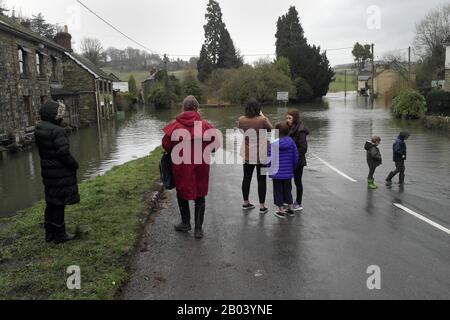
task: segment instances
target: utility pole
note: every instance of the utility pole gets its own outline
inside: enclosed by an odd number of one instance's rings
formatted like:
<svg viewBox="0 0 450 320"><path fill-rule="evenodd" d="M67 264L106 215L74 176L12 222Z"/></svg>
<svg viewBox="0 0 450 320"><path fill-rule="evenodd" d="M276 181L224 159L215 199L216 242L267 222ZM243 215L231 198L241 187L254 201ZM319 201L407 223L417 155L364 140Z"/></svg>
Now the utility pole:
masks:
<svg viewBox="0 0 450 320"><path fill-rule="evenodd" d="M372 75L371 84L372 82L371 91L371 100L373 103L375 96L374 80L376 72L375 65L374 48L374 44L371 45L372 63Z"/></svg>
<svg viewBox="0 0 450 320"><path fill-rule="evenodd" d="M411 48L409 45L408 52L408 85L411 81Z"/></svg>
<svg viewBox="0 0 450 320"><path fill-rule="evenodd" d="M345 99L347 96L347 70L346 68L344 72L345 74Z"/></svg>

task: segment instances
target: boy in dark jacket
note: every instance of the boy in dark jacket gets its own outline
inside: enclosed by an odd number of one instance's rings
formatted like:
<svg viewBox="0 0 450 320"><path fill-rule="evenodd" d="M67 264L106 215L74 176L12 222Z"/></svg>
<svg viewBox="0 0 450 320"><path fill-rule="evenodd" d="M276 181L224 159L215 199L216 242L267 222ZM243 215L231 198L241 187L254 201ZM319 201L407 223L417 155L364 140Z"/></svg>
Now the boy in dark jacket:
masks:
<svg viewBox="0 0 450 320"><path fill-rule="evenodd" d="M45 213L45 238L47 242L53 241L58 244L73 240L75 236L66 233L65 222L65 206L79 203L80 199L77 182L77 171L79 166L76 160L72 157L69 147L69 143L64 130L61 126L65 111L64 105L54 101L48 101L40 109L41 122L36 126L35 135L36 142L41 160L41 169L45 193L46 206Z"/></svg>
<svg viewBox="0 0 450 320"><path fill-rule="evenodd" d="M286 214L293 216L295 215L294 208L294 203L292 193L292 180L294 176L294 172L299 162L299 155L297 147L293 139L289 137L289 126L285 123L280 123L275 127L279 131L280 139L274 142L269 149L269 160L270 166L268 170L270 176L273 180L274 188L274 199L275 205L280 209L274 214L279 218L285 218ZM290 209L286 212L284 208L284 204L288 204Z"/></svg>
<svg viewBox="0 0 450 320"><path fill-rule="evenodd" d="M381 153L378 147L381 142L381 137L375 136L370 140L372 141L367 141L365 145L365 149L367 152L367 161L369 168L368 184L368 188L374 190L379 188L375 183L374 176L377 166L378 168L382 163L382 158Z"/></svg>
<svg viewBox="0 0 450 320"><path fill-rule="evenodd" d="M407 147L405 141L409 139L410 135L408 132L401 132L393 146L393 156L394 154L393 161L395 162L396 170L392 171L389 175L386 180L386 186L392 186L392 179L398 174L400 174L399 179L399 184L404 186L405 178L405 173L406 169L405 166L405 162L407 158Z"/></svg>

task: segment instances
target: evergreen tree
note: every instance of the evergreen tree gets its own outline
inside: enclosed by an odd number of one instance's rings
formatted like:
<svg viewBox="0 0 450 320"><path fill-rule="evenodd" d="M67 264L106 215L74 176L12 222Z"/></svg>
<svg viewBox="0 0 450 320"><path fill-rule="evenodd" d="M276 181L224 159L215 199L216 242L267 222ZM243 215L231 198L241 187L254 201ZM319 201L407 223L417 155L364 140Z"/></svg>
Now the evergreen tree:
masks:
<svg viewBox="0 0 450 320"><path fill-rule="evenodd" d="M320 47L311 46L307 43L307 39L304 35L304 31L300 23L298 12L295 7L290 7L288 13L279 18L277 23L276 44L276 49L277 59L284 57L288 59L291 70L291 75L292 79L303 78L310 86L313 90L313 98L325 96L328 91L329 85L334 77L334 73L331 68L325 52L321 53Z"/></svg>
<svg viewBox="0 0 450 320"><path fill-rule="evenodd" d="M206 45L203 45L201 50L199 59L197 63L198 74L198 78L201 82L205 82L213 70L213 64L208 54L206 47Z"/></svg>
<svg viewBox="0 0 450 320"><path fill-rule="evenodd" d="M201 49L200 58L198 62L199 80L203 82L206 80L213 70L220 68L237 68L243 65L242 59L238 54L231 37L222 19L223 15L220 6L218 2L214 0L209 0L207 7L207 12L205 16L207 22L204 27L205 33L205 42Z"/></svg>
<svg viewBox="0 0 450 320"><path fill-rule="evenodd" d="M32 19L31 20L31 29L42 36L46 37L50 39L53 39L56 34L56 27L51 24L47 23L42 13L37 14L39 15L33 15Z"/></svg>
<svg viewBox="0 0 450 320"><path fill-rule="evenodd" d="M225 68L223 69L237 68L241 67L243 64L242 58L238 56L236 49L230 35L226 28L222 30L219 49L219 57L217 63L217 68Z"/></svg>
<svg viewBox="0 0 450 320"><path fill-rule="evenodd" d="M129 92L134 96L132 97L137 97L138 93L136 80L134 76L135 75L130 75L128 83L129 83Z"/></svg>

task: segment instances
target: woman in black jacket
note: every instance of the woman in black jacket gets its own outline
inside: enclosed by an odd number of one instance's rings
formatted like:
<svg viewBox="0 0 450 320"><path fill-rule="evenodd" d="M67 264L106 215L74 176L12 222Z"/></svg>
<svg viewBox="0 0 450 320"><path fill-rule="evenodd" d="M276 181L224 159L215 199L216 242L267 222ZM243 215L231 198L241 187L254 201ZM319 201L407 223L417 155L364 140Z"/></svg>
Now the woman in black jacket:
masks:
<svg viewBox="0 0 450 320"><path fill-rule="evenodd" d="M70 153L69 143L64 130L61 126L65 111L64 105L54 101L48 101L41 107L40 112L41 122L36 126L35 135L36 142L41 160L41 167L43 182L45 189L45 198L46 202L45 217L45 228L46 234L45 238L47 242L53 241L58 244L73 240L75 237L67 233L65 227L65 206L79 203L80 199L77 182L77 171L79 166L77 162Z"/></svg>
<svg viewBox="0 0 450 320"><path fill-rule="evenodd" d="M309 133L300 119L300 112L296 109L290 109L287 114L286 118L288 124L290 128L290 132L289 136L293 139L297 146L299 154L299 162L297 167L295 171L295 177L294 177L297 190L297 197L296 201L294 205L294 211L302 211L303 209L302 202L303 204L303 194L304 190L303 185L303 175L304 169L307 165L306 156L308 149L307 135L308 137Z"/></svg>

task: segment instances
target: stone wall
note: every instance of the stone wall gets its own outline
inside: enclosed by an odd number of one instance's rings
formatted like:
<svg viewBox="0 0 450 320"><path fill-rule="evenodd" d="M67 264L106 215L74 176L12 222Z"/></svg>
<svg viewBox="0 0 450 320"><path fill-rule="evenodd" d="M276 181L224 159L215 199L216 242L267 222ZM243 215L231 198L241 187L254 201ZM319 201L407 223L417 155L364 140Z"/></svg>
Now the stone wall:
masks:
<svg viewBox="0 0 450 320"><path fill-rule="evenodd" d="M51 85L61 86L63 77L62 64L63 52L46 47L42 48L39 47L40 43L29 40L22 39L4 31L0 30L0 135L14 136L16 140L22 139L27 129L30 131L39 119L38 112L42 102L50 97L50 89ZM26 56L26 64L27 74L20 75L18 51L20 45L30 51ZM37 50L44 52L43 59L42 75L38 75L36 64L36 55ZM30 105L30 109L26 111L24 97L29 97ZM53 77L53 69L52 56L56 58L56 73Z"/></svg>
<svg viewBox="0 0 450 320"><path fill-rule="evenodd" d="M95 93L95 80L94 76L71 59L69 57L65 56L63 60L64 80L64 87L65 89L79 92L80 96L79 100L80 124L82 126L93 124L97 122L97 105Z"/></svg>

